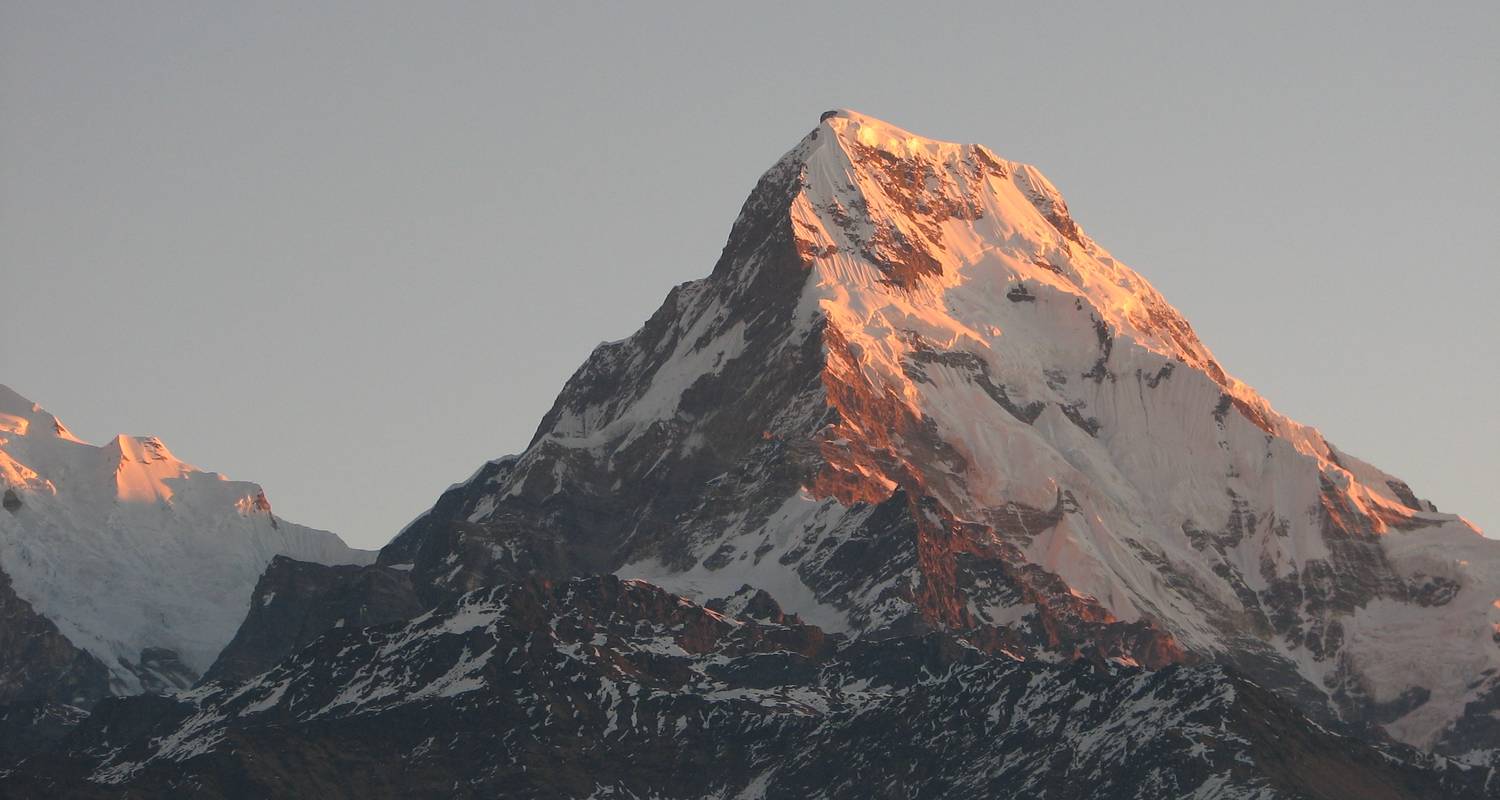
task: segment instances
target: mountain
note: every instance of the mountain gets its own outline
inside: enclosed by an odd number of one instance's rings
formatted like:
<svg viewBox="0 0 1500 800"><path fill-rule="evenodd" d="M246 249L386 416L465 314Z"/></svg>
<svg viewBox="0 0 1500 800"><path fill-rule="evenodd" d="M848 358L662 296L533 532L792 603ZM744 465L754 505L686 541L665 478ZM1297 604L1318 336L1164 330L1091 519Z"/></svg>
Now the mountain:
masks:
<svg viewBox="0 0 1500 800"><path fill-rule="evenodd" d="M333 568L278 558L260 578L243 624L198 687L171 695L106 699L89 717L62 722L63 744L0 775L0 788L114 796L193 789L206 796L319 795L846 797L889 786L893 796L1496 797L1500 744L1500 545L1421 499L1406 483L1340 450L1230 376L1161 294L1085 235L1045 176L979 146L932 141L852 111L832 111L757 182L710 276L678 286L634 336L600 345L567 383L524 452L487 462L395 537L372 565Z"/></svg>
<svg viewBox="0 0 1500 800"><path fill-rule="evenodd" d="M0 475L4 510L0 512L0 609L8 609L0 623L0 640L27 644L0 650L0 703L46 699L83 707L103 696L191 687L235 634L250 605L252 589L274 555L329 564L370 562L375 554L349 548L334 534L297 525L275 517L263 491L255 484L230 480L177 460L158 438L120 436L100 447L79 441L59 419L10 389L0 385Z"/></svg>
<svg viewBox="0 0 1500 800"><path fill-rule="evenodd" d="M1224 369L1159 292L1084 234L1054 186L1035 168L1001 159L983 146L936 142L851 111L835 111L763 176L747 202L710 277L678 286L639 332L598 348L566 386L523 454L489 463L381 551L381 564L407 564L434 598L532 574L617 573L704 600L748 583L766 590L792 612L831 631L860 635L937 629L961 632L991 651L1056 661L1092 651L1127 664L1214 662L1232 665L1332 720L1451 754L1500 745L1493 709L1500 708L1500 546L1456 515L1440 513L1400 480L1331 445L1316 430L1286 418Z"/></svg>

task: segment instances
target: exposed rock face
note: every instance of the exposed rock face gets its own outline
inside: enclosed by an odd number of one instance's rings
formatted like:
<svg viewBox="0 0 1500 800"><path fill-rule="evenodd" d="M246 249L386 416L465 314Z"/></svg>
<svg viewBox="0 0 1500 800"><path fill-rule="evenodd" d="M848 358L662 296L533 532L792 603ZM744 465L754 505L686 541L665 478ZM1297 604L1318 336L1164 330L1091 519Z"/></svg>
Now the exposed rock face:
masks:
<svg viewBox="0 0 1500 800"><path fill-rule="evenodd" d="M361 628L402 621L420 614L426 607L418 599L406 572L378 566L361 567L352 565L329 566L279 557L274 558L255 588L247 618L204 677L208 681L241 681L266 671L325 632L340 627Z"/></svg>
<svg viewBox="0 0 1500 800"><path fill-rule="evenodd" d="M129 666L133 674L139 676L143 691L149 693L163 693L178 689L188 688L199 680L200 675L182 661L178 653L173 649L157 647L142 648L139 660Z"/></svg>
<svg viewBox="0 0 1500 800"><path fill-rule="evenodd" d="M605 577L554 584L534 581L466 594L405 625L330 631L272 670L244 684L211 685L179 699L148 697L111 699L73 735L74 754L0 777L0 790L92 797L191 794L198 797L308 796L329 797L871 797L1073 798L1078 797L1362 798L1476 797L1481 772L1409 754L1385 753L1326 732L1269 693L1218 666L1151 671L1080 662L1057 666L990 656L947 634L841 642L806 624L731 619L645 584Z"/></svg>
<svg viewBox="0 0 1500 800"><path fill-rule="evenodd" d="M0 765L16 755L30 752L59 738L83 716L83 710L109 693L109 671L96 658L74 646L53 624L15 594L8 575L0 569Z"/></svg>
<svg viewBox="0 0 1500 800"><path fill-rule="evenodd" d="M40 615L14 592L8 575L0 569L0 704L46 701L85 706L108 694L108 671L96 658L72 645L50 621Z"/></svg>
<svg viewBox="0 0 1500 800"><path fill-rule="evenodd" d="M1150 666L1206 660L1232 664L1308 706L1320 719L1455 752L1498 745L1458 721L1496 692L1500 653L1489 632L1500 620L1500 546L1418 498L1405 483L1334 448L1316 431L1286 418L1224 370L1162 295L1082 233L1056 189L1033 167L1001 160L983 147L933 142L852 112L833 112L762 178L748 200L710 277L677 287L639 332L599 348L567 384L525 452L489 463L385 548L381 564L410 563L418 589L428 601L534 574L558 577L605 572L644 578L705 601L749 583L825 629L861 635L954 630L986 650L1046 659L1092 655Z"/></svg>

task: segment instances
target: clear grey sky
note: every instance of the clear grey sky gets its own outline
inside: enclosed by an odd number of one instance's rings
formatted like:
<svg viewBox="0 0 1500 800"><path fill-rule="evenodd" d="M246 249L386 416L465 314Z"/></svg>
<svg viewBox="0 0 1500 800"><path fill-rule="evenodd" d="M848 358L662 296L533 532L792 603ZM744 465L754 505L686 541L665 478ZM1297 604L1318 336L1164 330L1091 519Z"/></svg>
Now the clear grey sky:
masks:
<svg viewBox="0 0 1500 800"><path fill-rule="evenodd" d="M159 434L182 459L264 485L278 513L376 547L484 460L522 448L564 381L598 342L631 334L676 283L707 274L756 177L833 107L848 106L932 137L985 143L1006 157L1039 165L1063 191L1084 229L1163 290L1227 366L1283 410L1493 532L1500 527L1500 347L1500 146L1500 3L1001 4L824 4L302 3L0 3L0 378L96 441L120 432Z"/></svg>

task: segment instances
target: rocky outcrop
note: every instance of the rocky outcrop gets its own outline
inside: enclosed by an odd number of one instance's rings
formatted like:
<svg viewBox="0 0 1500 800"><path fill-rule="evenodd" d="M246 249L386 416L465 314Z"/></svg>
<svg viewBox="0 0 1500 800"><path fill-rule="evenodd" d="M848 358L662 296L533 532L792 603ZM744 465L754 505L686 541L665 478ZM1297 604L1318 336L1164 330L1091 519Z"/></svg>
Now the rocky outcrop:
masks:
<svg viewBox="0 0 1500 800"><path fill-rule="evenodd" d="M233 638L203 678L207 681L229 682L246 680L267 670L329 630L342 627L361 628L404 621L422 612L427 607L419 600L406 571L384 567L344 565L331 566L277 556L257 583L248 615Z"/></svg>
<svg viewBox="0 0 1500 800"><path fill-rule="evenodd" d="M36 613L31 605L17 596L6 573L0 570L0 703L7 704L47 701L85 707L109 693L109 677L107 669L94 657L76 647L59 632L55 624Z"/></svg>
<svg viewBox="0 0 1500 800"><path fill-rule="evenodd" d="M84 715L84 710L110 693L109 671L96 658L75 646L61 634L53 623L35 612L31 605L17 596L6 573L0 569L0 764L19 754L28 753L59 738Z"/></svg>

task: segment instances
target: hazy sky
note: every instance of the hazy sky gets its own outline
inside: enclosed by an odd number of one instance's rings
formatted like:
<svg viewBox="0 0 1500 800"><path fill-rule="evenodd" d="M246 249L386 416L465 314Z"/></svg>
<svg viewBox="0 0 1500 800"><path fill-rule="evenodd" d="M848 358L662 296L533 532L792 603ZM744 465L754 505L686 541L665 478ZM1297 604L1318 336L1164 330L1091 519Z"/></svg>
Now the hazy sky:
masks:
<svg viewBox="0 0 1500 800"><path fill-rule="evenodd" d="M708 4L36 3L0 3L0 380L49 408L90 441L122 432L159 434L181 459L264 485L278 514L376 547L485 460L523 447L563 382L598 342L630 335L676 283L707 274L756 177L833 107L849 106L931 137L979 142L1046 171L1089 234L1165 292L1229 369L1343 448L1406 478L1419 493L1493 531L1500 529L1500 347L1500 146L1500 2L1433 4L1042 4Z"/></svg>

